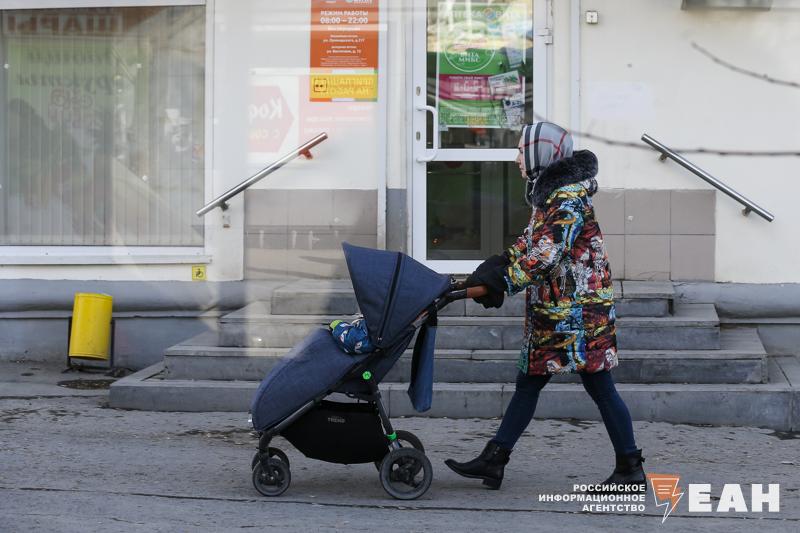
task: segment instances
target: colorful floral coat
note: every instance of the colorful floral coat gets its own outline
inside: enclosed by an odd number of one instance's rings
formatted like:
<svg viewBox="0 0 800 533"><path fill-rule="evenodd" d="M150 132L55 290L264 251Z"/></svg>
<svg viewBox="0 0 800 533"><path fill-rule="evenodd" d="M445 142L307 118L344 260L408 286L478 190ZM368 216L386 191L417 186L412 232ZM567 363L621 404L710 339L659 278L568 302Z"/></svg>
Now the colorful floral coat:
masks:
<svg viewBox="0 0 800 533"><path fill-rule="evenodd" d="M598 188L594 176L597 170L596 158L589 151L581 151L548 167L537 180L532 194L533 210L529 225L517 242L507 250L512 263L504 271L508 294L514 294L526 288L526 316L524 328L524 341L518 366L522 372L533 375L585 372L592 373L613 368L617 365L615 313L611 272L601 230L594 214L591 197Z"/></svg>

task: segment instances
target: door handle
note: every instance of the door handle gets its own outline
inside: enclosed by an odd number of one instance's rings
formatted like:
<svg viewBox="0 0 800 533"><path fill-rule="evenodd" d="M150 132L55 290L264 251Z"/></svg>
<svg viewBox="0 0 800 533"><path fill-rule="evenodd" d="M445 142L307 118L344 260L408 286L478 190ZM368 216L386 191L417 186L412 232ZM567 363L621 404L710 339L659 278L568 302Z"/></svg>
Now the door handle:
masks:
<svg viewBox="0 0 800 533"><path fill-rule="evenodd" d="M439 148L439 137L438 132L439 126L438 124L439 120L438 111L436 107L428 105L421 105L416 107L416 111L423 111L432 113L434 138L433 139L433 147L428 155L417 157L417 162L423 163L433 161L437 156ZM427 139L422 140L426 143Z"/></svg>

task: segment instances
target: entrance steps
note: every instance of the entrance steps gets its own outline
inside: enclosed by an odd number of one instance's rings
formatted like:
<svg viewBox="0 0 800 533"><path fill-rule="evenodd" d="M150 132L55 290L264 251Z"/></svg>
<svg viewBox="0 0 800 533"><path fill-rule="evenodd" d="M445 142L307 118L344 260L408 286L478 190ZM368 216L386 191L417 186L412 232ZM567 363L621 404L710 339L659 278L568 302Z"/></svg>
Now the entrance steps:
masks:
<svg viewBox="0 0 800 533"><path fill-rule="evenodd" d="M800 363L794 358L768 358L755 327L721 328L715 308L709 304L676 304L671 283L625 282L615 284L620 364L613 374L635 419L688 423L750 425L785 430L800 429L800 394ZM349 281L298 281L275 289L270 298L221 317L217 328L167 349L160 363L116 382L111 389L111 407L176 411L246 411L257 385L287 349L314 329L358 312ZM521 343L524 297L517 294L499 310L486 310L471 301L455 302L440 315L437 341L433 408L422 415L413 411L406 395L411 359L407 352L380 385L391 416L500 417L514 390L518 352ZM575 375L556 376L541 397L536 416L597 419L599 414Z"/></svg>
<svg viewBox="0 0 800 533"><path fill-rule="evenodd" d="M721 348L717 350L619 350L620 366L613 371L616 382L645 383L763 383L767 377L766 355L754 328L734 328L721 331ZM230 380L257 380L266 375L288 348L218 346L219 333L207 332L167 350L164 357L165 378L172 379ZM493 350L447 349L439 348L437 343L435 370L435 381L445 383L513 383L518 371L515 364L520 350ZM386 377L386 381L407 382L410 374L412 350L408 350ZM555 381L580 381L577 375L556 376Z"/></svg>

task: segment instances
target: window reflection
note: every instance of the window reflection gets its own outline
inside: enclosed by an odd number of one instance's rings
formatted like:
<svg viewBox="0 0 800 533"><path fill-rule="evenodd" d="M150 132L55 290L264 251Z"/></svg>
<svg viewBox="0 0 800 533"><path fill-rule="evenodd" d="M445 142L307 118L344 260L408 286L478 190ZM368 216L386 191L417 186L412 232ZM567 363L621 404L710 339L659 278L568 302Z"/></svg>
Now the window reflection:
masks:
<svg viewBox="0 0 800 533"><path fill-rule="evenodd" d="M202 246L204 228L193 212L203 202L204 164L204 117L205 8L197 6L169 7L24 10L3 10L0 43L5 68L0 71L0 94L2 126L0 144L0 245L141 245Z"/></svg>

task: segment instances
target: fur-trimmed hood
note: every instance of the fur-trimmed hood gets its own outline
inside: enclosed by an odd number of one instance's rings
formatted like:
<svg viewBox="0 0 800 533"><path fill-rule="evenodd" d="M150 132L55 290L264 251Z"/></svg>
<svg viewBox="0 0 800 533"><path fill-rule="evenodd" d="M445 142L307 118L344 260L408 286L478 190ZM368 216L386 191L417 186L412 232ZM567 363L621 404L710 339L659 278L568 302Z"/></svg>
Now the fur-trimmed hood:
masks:
<svg viewBox="0 0 800 533"><path fill-rule="evenodd" d="M556 161L541 171L534 184L530 200L535 207L542 208L552 193L564 186L582 182L589 195L593 195L597 190L598 186L595 177L598 172L598 159L590 150L575 151L572 156Z"/></svg>

